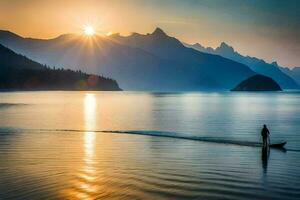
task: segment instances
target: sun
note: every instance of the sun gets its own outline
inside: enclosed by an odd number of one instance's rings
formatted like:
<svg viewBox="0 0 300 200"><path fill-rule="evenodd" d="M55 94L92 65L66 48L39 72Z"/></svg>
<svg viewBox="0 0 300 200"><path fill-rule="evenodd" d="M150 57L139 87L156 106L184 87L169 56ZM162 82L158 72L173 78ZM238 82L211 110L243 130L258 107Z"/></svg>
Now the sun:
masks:
<svg viewBox="0 0 300 200"><path fill-rule="evenodd" d="M88 25L84 27L84 34L88 36L93 36L95 34L95 30L92 26Z"/></svg>

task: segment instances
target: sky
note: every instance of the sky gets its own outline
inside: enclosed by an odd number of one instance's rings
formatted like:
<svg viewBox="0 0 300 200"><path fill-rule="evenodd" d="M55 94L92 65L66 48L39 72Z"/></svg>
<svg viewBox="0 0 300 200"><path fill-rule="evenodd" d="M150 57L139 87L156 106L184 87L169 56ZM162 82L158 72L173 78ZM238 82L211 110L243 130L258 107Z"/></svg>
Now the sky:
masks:
<svg viewBox="0 0 300 200"><path fill-rule="evenodd" d="M66 33L80 33L85 25L93 25L98 34L119 33L127 35L133 32L144 33L150 33L157 27L161 28L168 34L188 43L199 43L204 46L217 47L223 41L234 47L240 54L253 56L264 59L269 62L277 61L280 65L288 67L300 66L300 0L177 0L0 0L0 29L11 31L25 37L42 38L53 38Z"/></svg>

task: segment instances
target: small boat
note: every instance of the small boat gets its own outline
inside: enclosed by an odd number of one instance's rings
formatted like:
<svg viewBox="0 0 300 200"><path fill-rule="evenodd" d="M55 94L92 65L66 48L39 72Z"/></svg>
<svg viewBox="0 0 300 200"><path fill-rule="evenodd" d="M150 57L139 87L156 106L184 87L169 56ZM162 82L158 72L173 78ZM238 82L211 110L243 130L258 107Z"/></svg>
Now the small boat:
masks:
<svg viewBox="0 0 300 200"><path fill-rule="evenodd" d="M283 142L279 143L273 143L269 145L269 147L274 148L284 148L284 145L288 142Z"/></svg>

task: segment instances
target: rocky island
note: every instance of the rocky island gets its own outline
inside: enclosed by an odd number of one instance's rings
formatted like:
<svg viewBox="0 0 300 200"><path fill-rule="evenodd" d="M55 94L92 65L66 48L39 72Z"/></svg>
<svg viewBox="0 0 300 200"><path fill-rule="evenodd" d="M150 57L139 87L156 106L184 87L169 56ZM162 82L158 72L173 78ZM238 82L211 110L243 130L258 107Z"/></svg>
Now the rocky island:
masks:
<svg viewBox="0 0 300 200"><path fill-rule="evenodd" d="M253 76L243 81L230 91L282 91L282 90L278 83L273 80L273 79L263 75L258 74Z"/></svg>

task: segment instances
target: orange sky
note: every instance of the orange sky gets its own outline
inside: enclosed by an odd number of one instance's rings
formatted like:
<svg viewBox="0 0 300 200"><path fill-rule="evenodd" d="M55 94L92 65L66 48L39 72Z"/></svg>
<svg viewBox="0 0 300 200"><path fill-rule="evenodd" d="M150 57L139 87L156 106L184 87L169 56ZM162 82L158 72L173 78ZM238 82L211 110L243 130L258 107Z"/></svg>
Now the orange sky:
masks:
<svg viewBox="0 0 300 200"><path fill-rule="evenodd" d="M262 3L253 4L248 2L256 2L254 1L234 1L234 4L227 0L214 1L202 0L189 0L185 1L173 0L166 0L164 1L154 0L149 1L139 0L44 0L0 0L0 29L6 29L26 37L45 38L52 38L65 33L78 33L82 31L82 27L87 24L93 25L99 34L105 34L109 32L119 32L123 34L128 34L131 32L136 32L143 33L152 32L156 27L160 27L170 35L174 36L183 41L190 43L194 43L198 42L205 46L209 46L216 47L223 41L233 46L239 52L271 61L277 60L279 64L291 67L296 66L300 66L300 41L298 36L299 30L298 15L291 15L291 10L278 10L279 5L273 8L272 0L269 6ZM289 5L288 6L294 7L297 5ZM285 24L286 20L290 20ZM275 24L277 20L279 24Z"/></svg>

